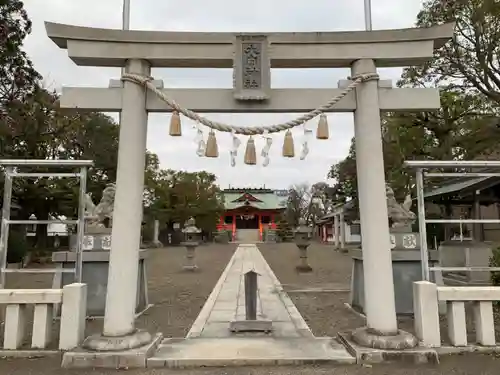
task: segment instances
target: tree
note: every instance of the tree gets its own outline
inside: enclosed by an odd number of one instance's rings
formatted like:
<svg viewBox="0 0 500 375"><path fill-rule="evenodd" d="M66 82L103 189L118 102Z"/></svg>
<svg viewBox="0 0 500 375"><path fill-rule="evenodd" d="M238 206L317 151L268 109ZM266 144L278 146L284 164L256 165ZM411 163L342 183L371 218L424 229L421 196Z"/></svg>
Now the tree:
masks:
<svg viewBox="0 0 500 375"><path fill-rule="evenodd" d="M8 117L14 121L0 121L0 151L5 158L20 159L89 159L94 161L94 166L89 168L87 188L97 199L106 184L115 180L118 139L118 126L111 118L97 113L84 114L63 112L59 108L57 95L39 88L23 101L13 102L8 109ZM21 216L26 219L33 214L40 220L47 220L51 216L56 217L62 215L73 217L77 216L78 188L79 181L75 179L46 178L28 179L21 178L15 180L13 194L22 208ZM45 248L46 236L46 225L37 225L37 245ZM25 171L52 172L47 168L24 168ZM75 171L67 169L59 169L59 171Z"/></svg>
<svg viewBox="0 0 500 375"><path fill-rule="evenodd" d="M31 22L28 17L22 1L18 0L0 1L0 111L0 120L5 114L5 107L15 100L21 100L27 95L31 94L36 90L41 77L35 70L31 61L25 52L21 49L24 39L31 31Z"/></svg>
<svg viewBox="0 0 500 375"><path fill-rule="evenodd" d="M155 173L154 182L149 186L148 199L148 203L146 209L148 216L157 219L171 227L176 223L184 224L191 217L195 217L197 226L207 232L211 232L215 230L216 225L223 210L223 198L220 190L216 182L216 176L210 173L204 171L198 172L189 172L158 169Z"/></svg>
<svg viewBox="0 0 500 375"><path fill-rule="evenodd" d="M285 212L285 217L289 225L294 228L298 226L300 219L305 219L307 224L313 224L321 217L328 213L332 206L331 193L331 189L329 185L323 182L319 182L310 186L306 183L294 185L289 189L289 193L287 205Z"/></svg>
<svg viewBox="0 0 500 375"><path fill-rule="evenodd" d="M384 116L382 122L382 135L386 180L392 187L398 199L402 199L414 189L414 173L403 166L405 160L462 160L473 159L491 152L496 148L500 137L500 130L497 120L490 115L488 103L482 95L449 89L441 92L441 108L433 112L409 113L389 113ZM353 138L348 156L340 162L332 166L328 176L336 180L334 188L334 200L344 203L352 199L357 200L357 182L355 148ZM426 179L426 184L433 185L436 181ZM353 207L356 212L358 207Z"/></svg>
<svg viewBox="0 0 500 375"><path fill-rule="evenodd" d="M492 101L497 111L500 100L500 68L499 57L500 35L500 3L496 0L428 0L418 14L416 23L418 27L425 27L452 22L456 22L455 35L453 39L437 50L433 60L420 67L413 67L405 70L401 84L409 84L415 86L440 83L467 90L477 91Z"/></svg>

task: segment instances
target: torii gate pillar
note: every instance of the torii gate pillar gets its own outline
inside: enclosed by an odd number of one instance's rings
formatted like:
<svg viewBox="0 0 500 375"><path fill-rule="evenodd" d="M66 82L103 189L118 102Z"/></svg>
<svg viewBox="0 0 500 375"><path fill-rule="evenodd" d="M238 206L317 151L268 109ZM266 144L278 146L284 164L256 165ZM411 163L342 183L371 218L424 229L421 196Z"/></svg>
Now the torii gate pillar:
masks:
<svg viewBox="0 0 500 375"><path fill-rule="evenodd" d="M354 121L356 160L358 184L358 193L361 227L361 232L363 255L365 298L367 327L385 334L397 334L397 328L390 240L385 188L385 181L380 112L377 81L368 81L356 88L357 109L354 113ZM352 67L352 76L363 73L375 73L376 69L374 61L370 59L356 61Z"/></svg>

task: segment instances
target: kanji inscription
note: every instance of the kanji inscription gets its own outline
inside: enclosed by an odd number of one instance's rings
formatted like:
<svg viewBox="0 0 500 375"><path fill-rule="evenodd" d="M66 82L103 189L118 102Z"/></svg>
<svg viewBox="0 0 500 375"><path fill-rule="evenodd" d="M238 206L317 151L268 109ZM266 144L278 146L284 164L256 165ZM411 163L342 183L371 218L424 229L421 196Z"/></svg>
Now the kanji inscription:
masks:
<svg viewBox="0 0 500 375"><path fill-rule="evenodd" d="M413 234L403 235L403 247L407 249L415 249L417 246L417 240L416 235Z"/></svg>
<svg viewBox="0 0 500 375"><path fill-rule="evenodd" d="M83 247L82 245L83 250L93 250L94 248L94 237L92 236L84 236L83 239Z"/></svg>
<svg viewBox="0 0 500 375"><path fill-rule="evenodd" d="M235 45L234 68L234 82L235 98L238 100L265 100L269 98L270 94L270 61L268 51L268 42L266 36L241 35L236 37Z"/></svg>
<svg viewBox="0 0 500 375"><path fill-rule="evenodd" d="M111 236L103 236L102 239L101 243L103 251L104 250L110 250L111 248Z"/></svg>
<svg viewBox="0 0 500 375"><path fill-rule="evenodd" d="M260 89L261 85L261 59L262 43L242 43L243 53L243 89Z"/></svg>

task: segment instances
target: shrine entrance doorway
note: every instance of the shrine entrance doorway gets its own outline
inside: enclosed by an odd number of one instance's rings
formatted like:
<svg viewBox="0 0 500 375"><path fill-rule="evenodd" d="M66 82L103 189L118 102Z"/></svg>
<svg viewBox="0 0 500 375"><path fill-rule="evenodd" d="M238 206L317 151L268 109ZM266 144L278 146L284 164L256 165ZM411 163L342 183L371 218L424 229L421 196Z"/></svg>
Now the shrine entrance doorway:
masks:
<svg viewBox="0 0 500 375"><path fill-rule="evenodd" d="M236 230L244 229L258 230L259 228L259 221L257 216L253 214L242 214L237 216L236 217Z"/></svg>

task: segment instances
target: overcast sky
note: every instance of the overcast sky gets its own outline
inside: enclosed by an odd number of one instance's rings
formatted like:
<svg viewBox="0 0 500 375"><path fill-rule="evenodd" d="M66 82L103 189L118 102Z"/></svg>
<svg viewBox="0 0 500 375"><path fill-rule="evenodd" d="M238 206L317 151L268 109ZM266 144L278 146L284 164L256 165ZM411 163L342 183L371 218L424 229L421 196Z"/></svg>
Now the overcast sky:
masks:
<svg viewBox="0 0 500 375"><path fill-rule="evenodd" d="M360 30L364 28L363 0L254 0L250 1L226 0L131 0L131 28L139 30L260 32L271 31L333 31ZM329 167L347 154L353 131L352 114L329 114L330 140L324 141L310 139L310 152L305 161L281 158L282 134L274 135L270 166L246 166L242 160L247 139L243 138L236 167L231 168L229 159L230 136L225 133L217 136L220 153L219 159L200 158L196 156L195 131L183 117L183 137L173 139L168 136L169 114L153 114L149 116L148 149L158 154L162 167L192 171L205 170L215 173L221 186L286 188L292 184L306 182L310 184L325 180ZM24 46L49 87L58 89L62 86L84 86L107 87L109 79L119 77L119 69L77 67L67 56L67 50L61 50L47 38L44 27L44 21L105 28L121 28L121 14L122 0L25 0L25 5L33 24L33 32ZM153 76L165 81L165 86L195 88L228 88L232 86L232 71L224 69L153 69ZM349 75L349 71L342 69L291 69L287 70L275 69L272 73L272 87L291 88L336 88L337 81ZM373 29L386 29L412 27L422 0L372 0ZM239 125L267 125L294 118L298 114L208 114L209 118ZM380 69L382 79L398 79L400 69ZM294 132L296 154L300 154L300 128ZM264 142L258 137L256 142L258 153ZM315 131L315 120L308 125Z"/></svg>

